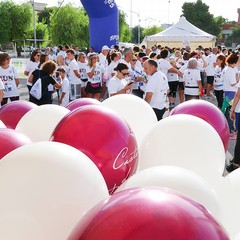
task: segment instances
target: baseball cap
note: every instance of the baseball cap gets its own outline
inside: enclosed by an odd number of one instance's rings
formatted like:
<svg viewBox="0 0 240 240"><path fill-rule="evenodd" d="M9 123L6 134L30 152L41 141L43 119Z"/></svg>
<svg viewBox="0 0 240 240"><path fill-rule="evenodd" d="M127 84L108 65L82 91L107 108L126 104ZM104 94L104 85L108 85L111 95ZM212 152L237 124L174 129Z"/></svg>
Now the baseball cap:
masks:
<svg viewBox="0 0 240 240"><path fill-rule="evenodd" d="M106 45L105 44L102 48L102 52L104 50L110 50L110 48Z"/></svg>

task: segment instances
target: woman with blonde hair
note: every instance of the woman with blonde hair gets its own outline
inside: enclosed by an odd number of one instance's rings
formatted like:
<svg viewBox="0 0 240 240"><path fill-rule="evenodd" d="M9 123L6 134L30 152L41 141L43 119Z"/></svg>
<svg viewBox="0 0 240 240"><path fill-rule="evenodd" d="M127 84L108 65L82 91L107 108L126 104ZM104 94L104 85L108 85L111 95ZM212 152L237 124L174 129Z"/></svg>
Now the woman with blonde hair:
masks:
<svg viewBox="0 0 240 240"><path fill-rule="evenodd" d="M105 70L103 66L98 62L98 57L96 53L92 53L89 55L87 69L88 80L87 85L85 89L86 93L86 96L90 98L94 98L100 101L101 94L102 90L102 85L103 75Z"/></svg>

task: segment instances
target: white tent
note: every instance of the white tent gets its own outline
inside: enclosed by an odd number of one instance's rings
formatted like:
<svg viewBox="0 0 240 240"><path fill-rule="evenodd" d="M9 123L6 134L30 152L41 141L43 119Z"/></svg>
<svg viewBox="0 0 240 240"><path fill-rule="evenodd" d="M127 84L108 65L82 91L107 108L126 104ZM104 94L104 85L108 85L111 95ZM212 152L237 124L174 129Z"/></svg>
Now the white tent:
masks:
<svg viewBox="0 0 240 240"><path fill-rule="evenodd" d="M187 45L188 45L192 48L195 48L201 45L204 47L215 47L216 37L203 31L187 21L185 17L181 17L179 21L175 24L163 31L159 33L150 36L146 36L144 39L142 44L145 44L148 48L156 44L157 45L167 46L172 47L183 47Z"/></svg>

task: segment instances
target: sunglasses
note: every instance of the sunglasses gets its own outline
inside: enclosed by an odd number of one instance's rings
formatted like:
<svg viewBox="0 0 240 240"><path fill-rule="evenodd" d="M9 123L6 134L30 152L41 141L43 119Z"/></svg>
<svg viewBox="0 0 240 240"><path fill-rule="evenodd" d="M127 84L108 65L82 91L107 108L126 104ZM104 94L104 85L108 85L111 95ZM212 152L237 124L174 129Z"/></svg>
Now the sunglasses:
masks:
<svg viewBox="0 0 240 240"><path fill-rule="evenodd" d="M97 57L91 57L91 59L97 59Z"/></svg>
<svg viewBox="0 0 240 240"><path fill-rule="evenodd" d="M40 57L42 55L38 54L36 56Z"/></svg>
<svg viewBox="0 0 240 240"><path fill-rule="evenodd" d="M128 73L124 73L120 71L123 76L126 76L130 74Z"/></svg>
<svg viewBox="0 0 240 240"><path fill-rule="evenodd" d="M132 59L133 62L134 60L134 62L138 60L136 59Z"/></svg>

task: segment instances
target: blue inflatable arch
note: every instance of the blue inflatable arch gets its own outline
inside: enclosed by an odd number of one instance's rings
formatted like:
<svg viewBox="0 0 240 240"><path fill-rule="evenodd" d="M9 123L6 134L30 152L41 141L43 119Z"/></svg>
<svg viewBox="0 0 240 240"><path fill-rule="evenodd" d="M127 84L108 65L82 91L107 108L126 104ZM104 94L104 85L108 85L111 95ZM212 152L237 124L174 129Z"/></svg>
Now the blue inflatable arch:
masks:
<svg viewBox="0 0 240 240"><path fill-rule="evenodd" d="M89 18L90 45L93 47L96 52L100 52L103 45L111 46L119 43L119 22L118 9L116 4L114 0L80 0L87 13Z"/></svg>

